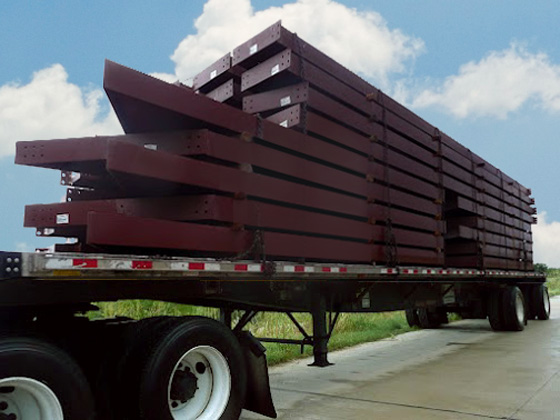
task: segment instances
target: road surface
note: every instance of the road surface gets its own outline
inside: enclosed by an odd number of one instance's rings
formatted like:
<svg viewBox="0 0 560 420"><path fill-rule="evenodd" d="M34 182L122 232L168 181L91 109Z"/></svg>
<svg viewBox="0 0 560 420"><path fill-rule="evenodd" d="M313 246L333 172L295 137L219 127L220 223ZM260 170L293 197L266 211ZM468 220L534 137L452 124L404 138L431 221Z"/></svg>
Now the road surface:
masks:
<svg viewBox="0 0 560 420"><path fill-rule="evenodd" d="M492 332L487 321L481 320L459 321L439 330L427 330L412 332L391 339L359 346L348 350L330 353L329 358L336 365L326 368L307 367L308 359L287 364L269 369L273 397L280 419L296 420L365 419L381 420L386 419L496 419L545 420L560 419L560 299L552 299L552 318L548 321L530 321L523 333ZM266 418L244 410L241 418L247 420Z"/></svg>

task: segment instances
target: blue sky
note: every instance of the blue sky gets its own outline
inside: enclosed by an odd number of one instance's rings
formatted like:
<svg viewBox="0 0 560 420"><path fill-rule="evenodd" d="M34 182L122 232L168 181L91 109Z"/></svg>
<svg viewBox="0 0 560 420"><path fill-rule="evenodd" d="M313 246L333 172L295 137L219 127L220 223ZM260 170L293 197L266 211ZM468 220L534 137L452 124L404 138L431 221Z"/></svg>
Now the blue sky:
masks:
<svg viewBox="0 0 560 420"><path fill-rule="evenodd" d="M557 184L559 179L560 79L560 6L556 1L476 0L461 2L442 0L341 1L317 0L281 1L246 0L144 1L33 1L0 3L0 161L0 250L29 249L50 245L49 239L36 239L32 229L22 229L24 204L60 201L64 193L57 172L13 165L13 141L58 138L119 132L101 91L103 63L105 57L148 73L160 73L160 77L185 80L236 45L280 18L293 31L413 108L420 115L534 191L541 223L535 228L536 260L560 267L560 201Z"/></svg>

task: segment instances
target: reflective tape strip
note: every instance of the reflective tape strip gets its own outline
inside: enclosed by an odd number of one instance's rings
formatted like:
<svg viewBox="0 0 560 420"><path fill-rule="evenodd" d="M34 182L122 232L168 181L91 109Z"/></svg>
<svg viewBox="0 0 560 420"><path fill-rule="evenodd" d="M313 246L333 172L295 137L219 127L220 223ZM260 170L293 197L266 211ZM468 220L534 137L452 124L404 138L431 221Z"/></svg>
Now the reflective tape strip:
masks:
<svg viewBox="0 0 560 420"><path fill-rule="evenodd" d="M194 263L188 263L188 267L186 267L190 270L204 270L206 269L205 265L207 264L203 263L196 263L192 262Z"/></svg>
<svg viewBox="0 0 560 420"><path fill-rule="evenodd" d="M132 261L131 269L152 269L153 267L153 263L152 261L142 260L138 260L136 261Z"/></svg>
<svg viewBox="0 0 560 420"><path fill-rule="evenodd" d="M73 259L72 262L72 267L89 268L97 268L98 266L98 260L96 259Z"/></svg>
<svg viewBox="0 0 560 420"><path fill-rule="evenodd" d="M252 272L261 272L263 268L261 264L249 264L247 270L247 271Z"/></svg>
<svg viewBox="0 0 560 420"><path fill-rule="evenodd" d="M261 272L262 270L262 265L260 264L236 264L234 267L234 271L256 272Z"/></svg>

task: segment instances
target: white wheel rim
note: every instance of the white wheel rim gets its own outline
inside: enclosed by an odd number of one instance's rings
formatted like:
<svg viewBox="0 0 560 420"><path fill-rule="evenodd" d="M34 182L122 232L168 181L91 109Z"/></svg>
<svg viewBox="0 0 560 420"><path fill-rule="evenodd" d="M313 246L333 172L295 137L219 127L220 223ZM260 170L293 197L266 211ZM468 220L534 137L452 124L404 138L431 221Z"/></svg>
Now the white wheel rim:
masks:
<svg viewBox="0 0 560 420"><path fill-rule="evenodd" d="M169 381L168 390L168 401L171 414L174 420L209 420L219 418L223 413L229 400L231 389L231 377L228 362L221 352L211 346L197 346L186 352L179 360L175 366ZM183 400L177 398L177 392L183 396ZM179 382L183 386L178 386Z"/></svg>
<svg viewBox="0 0 560 420"><path fill-rule="evenodd" d="M34 379L25 377L10 377L8 378L0 379L0 401L2 408L6 408L0 413L7 415L13 414L16 419L27 420L27 419L40 420L63 420L64 417L61 405L54 392L45 384Z"/></svg>
<svg viewBox="0 0 560 420"><path fill-rule="evenodd" d="M515 309L517 318L520 325L523 325L525 322L525 307L523 299L521 295L517 294L515 298Z"/></svg>
<svg viewBox="0 0 560 420"><path fill-rule="evenodd" d="M543 298L544 302L543 303L545 311L546 315L550 314L550 300L549 296L548 289L545 287L543 291Z"/></svg>

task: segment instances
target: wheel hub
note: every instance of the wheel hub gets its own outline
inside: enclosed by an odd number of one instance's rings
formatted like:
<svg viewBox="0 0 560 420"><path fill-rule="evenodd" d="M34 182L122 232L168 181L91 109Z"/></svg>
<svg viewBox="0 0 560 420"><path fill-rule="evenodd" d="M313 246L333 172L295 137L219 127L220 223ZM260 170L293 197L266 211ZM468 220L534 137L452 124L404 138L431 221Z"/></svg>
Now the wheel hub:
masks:
<svg viewBox="0 0 560 420"><path fill-rule="evenodd" d="M10 406L7 401L1 400L0 401L0 420L17 420L18 418L16 414L12 412L12 413L9 412Z"/></svg>
<svg viewBox="0 0 560 420"><path fill-rule="evenodd" d="M522 298L519 294L515 299L515 309L517 318L519 323L522 324L525 322L525 310L524 303Z"/></svg>
<svg viewBox="0 0 560 420"><path fill-rule="evenodd" d="M225 410L230 396L231 388L231 378L227 360L220 351L210 346L196 346L185 352L176 364L168 386L168 403L173 420L217 419L221 417Z"/></svg>
<svg viewBox="0 0 560 420"><path fill-rule="evenodd" d="M10 398L10 394L15 391L15 387L0 387L0 397L4 399L0 399L0 420L17 420L19 412L18 411L15 403Z"/></svg>
<svg viewBox="0 0 560 420"><path fill-rule="evenodd" d="M179 401L183 404L193 398L198 388L197 384L198 380L196 376L192 373L189 367L186 367L185 370L180 370L176 371L173 377L171 386L170 395L171 399Z"/></svg>
<svg viewBox="0 0 560 420"><path fill-rule="evenodd" d="M61 405L57 397L51 389L43 383L34 379L26 377L10 377L0 379L0 420L19 420L23 419L50 420L63 420L64 416Z"/></svg>

